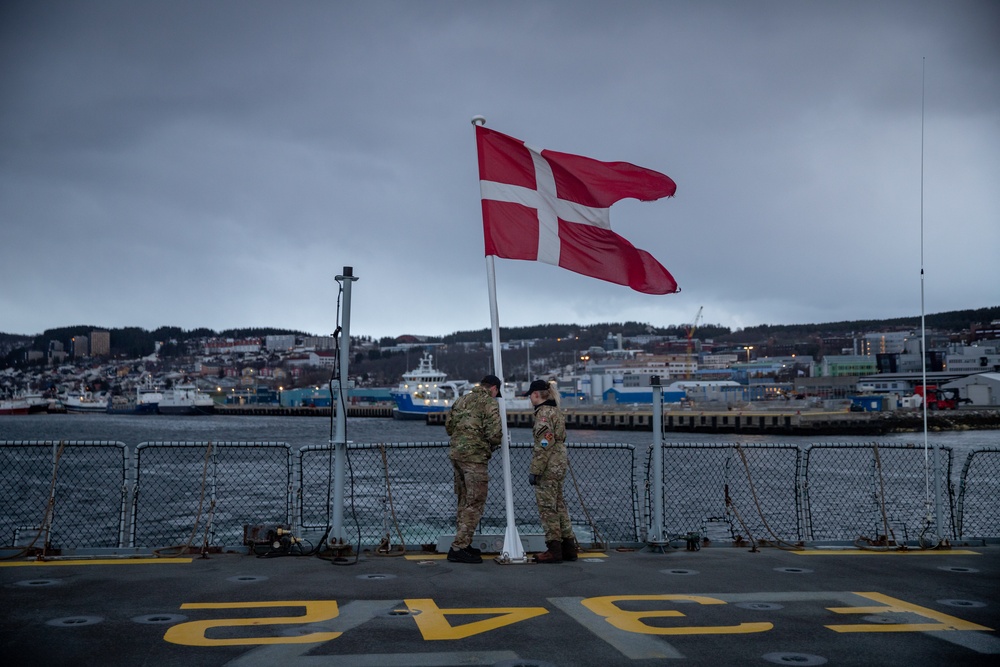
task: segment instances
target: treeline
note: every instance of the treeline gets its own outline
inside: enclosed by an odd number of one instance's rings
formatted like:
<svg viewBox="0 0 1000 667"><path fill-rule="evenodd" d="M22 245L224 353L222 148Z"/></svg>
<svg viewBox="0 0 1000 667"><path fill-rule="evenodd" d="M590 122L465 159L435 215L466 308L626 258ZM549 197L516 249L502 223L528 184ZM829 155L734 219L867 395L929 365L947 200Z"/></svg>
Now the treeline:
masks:
<svg viewBox="0 0 1000 667"><path fill-rule="evenodd" d="M816 324L780 325L762 325L746 328L715 338L717 342L742 343L773 339L781 341L804 340L810 336L823 335L842 335L859 332L908 329L919 330L921 325L920 315L910 317L875 320L858 320ZM925 315L924 319L927 328L946 333L958 333L969 330L973 324L988 324L993 321L1000 320L1000 306L994 307L953 311ZM698 332L695 337L702 337Z"/></svg>
<svg viewBox="0 0 1000 667"><path fill-rule="evenodd" d="M312 334L294 330L268 327L235 328L220 331L204 328L186 330L179 327L165 326L149 331L138 327L106 328L90 325L74 326L50 329L35 337L0 332L0 353L9 366L24 359L24 349L46 352L51 340L59 340L67 352L71 351L72 338L80 336L90 337L94 330L109 330L111 354L135 358L153 354L157 341L164 344L160 352L162 356L175 356L186 353L185 344L189 341L214 337L239 339L281 335L307 336ZM769 340L780 341L803 341L814 337L884 330L920 329L920 316L877 320L858 320L816 324L778 325L762 325L735 330L716 324L700 324L693 333L693 337L702 340L711 339L720 344L738 344ZM564 342L577 349L603 345L609 335L628 338L645 335L687 337L690 332L690 323L657 328L643 322L627 321L585 325L571 324L548 324L519 327L501 327L500 336L502 341L537 340ZM943 312L925 315L927 328L947 333L967 331L974 323L987 324L1000 318L1000 306L984 308ZM425 338L427 342L488 344L491 339L490 329L459 331L445 336ZM397 339L392 337L383 337L378 341L382 347L391 346ZM371 340L370 336L359 336L360 339Z"/></svg>
<svg viewBox="0 0 1000 667"><path fill-rule="evenodd" d="M601 323L587 325L571 324L551 324L520 327L500 327L500 337L502 341L521 340L547 340L572 339L588 346L603 344L609 335L614 336L621 335L625 338L647 335L684 337L688 335L690 325L674 325L666 327L654 327L646 323L628 321ZM491 331L487 328L473 331L462 331L429 341L446 343L467 342L489 343L491 339ZM730 334L732 329L716 324L700 324L694 332L694 337L702 339L713 338Z"/></svg>

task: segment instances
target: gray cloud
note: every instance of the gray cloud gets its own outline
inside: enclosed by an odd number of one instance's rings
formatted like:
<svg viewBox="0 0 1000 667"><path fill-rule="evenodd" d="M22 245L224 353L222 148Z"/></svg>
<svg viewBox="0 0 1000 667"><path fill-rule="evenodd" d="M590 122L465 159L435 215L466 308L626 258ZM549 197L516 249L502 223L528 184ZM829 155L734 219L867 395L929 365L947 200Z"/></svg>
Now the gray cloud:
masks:
<svg viewBox="0 0 1000 667"><path fill-rule="evenodd" d="M732 326L905 316L920 312L920 224L923 215L927 312L997 305L999 293L991 276L1000 262L1000 209L993 191L1000 176L1000 10L995 2L891 2L359 3L173 2L7 2L0 11L0 251L0 331L29 333L80 322L104 326L281 326L321 333L335 328L335 276L346 264L355 267L353 331L377 336L484 328L489 322L474 138L469 119L483 113L492 127L545 148L637 164L666 172L679 183L677 197L652 203L622 202L611 211L615 230L662 261L684 291L656 298L537 263L496 260L501 325L642 320L660 326L690 321L702 305L706 321ZM921 209L921 78L925 62L924 189Z"/></svg>

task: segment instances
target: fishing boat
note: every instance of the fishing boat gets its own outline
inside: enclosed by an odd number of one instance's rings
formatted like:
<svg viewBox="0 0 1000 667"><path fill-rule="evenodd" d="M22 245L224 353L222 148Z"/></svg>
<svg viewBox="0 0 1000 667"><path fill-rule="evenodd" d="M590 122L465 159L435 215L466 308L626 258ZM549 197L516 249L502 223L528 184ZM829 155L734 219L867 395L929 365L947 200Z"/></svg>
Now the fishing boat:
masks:
<svg viewBox="0 0 1000 667"><path fill-rule="evenodd" d="M26 415L29 411L29 405L26 400L14 398L16 399L4 399L0 400L0 415Z"/></svg>
<svg viewBox="0 0 1000 667"><path fill-rule="evenodd" d="M67 412L72 413L92 413L103 412L107 411L108 399L102 394L95 395L89 391L68 393L61 401Z"/></svg>
<svg viewBox="0 0 1000 667"><path fill-rule="evenodd" d="M159 404L163 398L163 391L148 378L143 382L136 385L134 396L112 396L107 405L107 413L112 414L157 414Z"/></svg>
<svg viewBox="0 0 1000 667"><path fill-rule="evenodd" d="M27 402L29 414L44 413L49 411L52 400L41 393L33 392L23 394L20 398L22 398Z"/></svg>
<svg viewBox="0 0 1000 667"><path fill-rule="evenodd" d="M215 403L211 396L204 393L193 384L180 384L168 389L164 389L157 406L157 413L167 415L193 415L212 414L215 410Z"/></svg>
<svg viewBox="0 0 1000 667"><path fill-rule="evenodd" d="M448 410L457 398L471 389L471 385L466 380L449 380L445 374L433 367L433 356L426 352L421 358L417 368L404 373L400 385L390 392L396 404L393 413L396 419L424 419L428 414Z"/></svg>

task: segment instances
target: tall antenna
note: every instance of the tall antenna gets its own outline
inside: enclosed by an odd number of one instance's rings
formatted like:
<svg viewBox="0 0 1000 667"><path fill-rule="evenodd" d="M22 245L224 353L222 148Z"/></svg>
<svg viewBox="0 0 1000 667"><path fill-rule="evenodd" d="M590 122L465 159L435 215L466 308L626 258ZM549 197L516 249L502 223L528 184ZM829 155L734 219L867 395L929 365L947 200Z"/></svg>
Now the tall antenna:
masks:
<svg viewBox="0 0 1000 667"><path fill-rule="evenodd" d="M926 359L927 355L926 344L925 311L924 280L925 276L924 263L924 137L925 93L925 56L922 60L921 132L920 179L920 213L919 217L920 229L920 296L921 318L921 360L923 395L922 407L923 413L923 428L925 463L925 471L927 470L928 438L928 394L926 374ZM925 497L929 497L929 482L925 473Z"/></svg>
<svg viewBox="0 0 1000 667"><path fill-rule="evenodd" d="M928 406L929 390L927 384L927 357L925 311L924 229L924 144L926 73L926 58L922 57L921 126L920 189L920 291L921 313L921 359L923 394L922 408L923 412L923 431L925 466L925 502L927 506L927 525L931 525L930 500L928 425ZM941 494L942 490L940 448L939 444L935 443L933 460L934 476L934 513L933 522L936 534L934 546L938 546L945 539L942 512Z"/></svg>

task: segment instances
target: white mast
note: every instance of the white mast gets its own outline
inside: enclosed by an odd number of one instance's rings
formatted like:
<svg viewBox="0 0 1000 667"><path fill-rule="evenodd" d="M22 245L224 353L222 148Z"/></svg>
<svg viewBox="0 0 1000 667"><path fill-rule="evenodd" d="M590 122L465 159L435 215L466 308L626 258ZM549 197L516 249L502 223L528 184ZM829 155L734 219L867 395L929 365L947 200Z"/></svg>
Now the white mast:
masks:
<svg viewBox="0 0 1000 667"><path fill-rule="evenodd" d="M505 400L500 397L498 400L502 430L502 451L503 473L506 516L506 530L501 556L505 561L527 563L524 549L515 523L510 458L509 436ZM490 308L493 361L495 373L500 380L502 389L504 385L496 294L494 257L487 254L486 259L488 288ZM472 120L472 125L485 125L485 118L476 115Z"/></svg>

